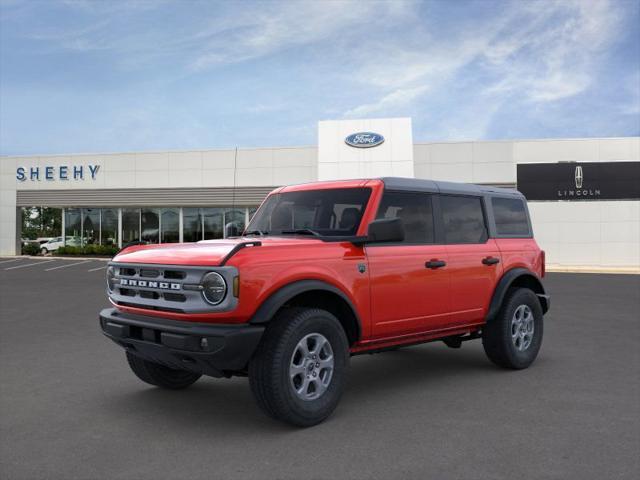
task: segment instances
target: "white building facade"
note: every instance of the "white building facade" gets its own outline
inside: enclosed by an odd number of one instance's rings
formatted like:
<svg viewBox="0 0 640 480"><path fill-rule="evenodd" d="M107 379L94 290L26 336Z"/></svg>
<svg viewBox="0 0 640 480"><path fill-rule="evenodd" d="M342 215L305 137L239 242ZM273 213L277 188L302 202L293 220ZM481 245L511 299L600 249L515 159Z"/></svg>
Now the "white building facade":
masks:
<svg viewBox="0 0 640 480"><path fill-rule="evenodd" d="M440 142L414 143L410 118L319 121L318 146L194 151L0 157L0 255L20 254L21 208L35 206L62 208L63 235L78 242L122 245L132 241L159 242L192 241L236 235L267 193L277 186L321 180L394 176L475 183L520 189L527 196L536 238L547 254L548 265L564 268L589 268L640 271L640 137L499 141Z"/></svg>

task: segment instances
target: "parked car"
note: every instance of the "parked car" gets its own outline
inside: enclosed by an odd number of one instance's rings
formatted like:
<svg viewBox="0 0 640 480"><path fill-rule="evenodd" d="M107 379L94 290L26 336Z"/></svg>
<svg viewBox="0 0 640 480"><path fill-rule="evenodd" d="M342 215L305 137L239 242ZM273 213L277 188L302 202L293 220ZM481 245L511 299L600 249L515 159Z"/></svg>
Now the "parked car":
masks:
<svg viewBox="0 0 640 480"><path fill-rule="evenodd" d="M41 251L42 255L46 255L53 252L58 250L61 247L65 246L65 240L66 242L66 246L80 246L81 244L80 239L76 237L67 237L64 240L63 237L55 237L41 244Z"/></svg>
<svg viewBox="0 0 640 480"><path fill-rule="evenodd" d="M398 178L324 182L278 188L267 197L240 238L186 244L133 246L120 251L107 268L107 293L114 306L99 313L102 333L125 349L129 366L144 383L176 390L190 386L203 375L215 377L247 376L256 402L268 416L299 426L311 426L324 420L334 411L344 390L351 356L439 340L454 349L468 341L480 338L488 358L501 368L524 369L534 361L542 343L543 315L551 305L541 280L545 272L545 257L534 239L525 198L518 191L464 184Z"/></svg>

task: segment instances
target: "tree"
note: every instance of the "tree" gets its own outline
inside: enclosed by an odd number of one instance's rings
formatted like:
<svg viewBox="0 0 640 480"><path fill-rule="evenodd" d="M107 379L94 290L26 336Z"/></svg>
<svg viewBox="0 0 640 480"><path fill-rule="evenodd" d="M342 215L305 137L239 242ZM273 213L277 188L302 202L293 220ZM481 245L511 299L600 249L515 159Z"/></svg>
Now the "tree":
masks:
<svg viewBox="0 0 640 480"><path fill-rule="evenodd" d="M22 210L22 238L35 239L39 237L53 237L62 235L62 218L61 220L62 210L59 208L45 207L24 207Z"/></svg>

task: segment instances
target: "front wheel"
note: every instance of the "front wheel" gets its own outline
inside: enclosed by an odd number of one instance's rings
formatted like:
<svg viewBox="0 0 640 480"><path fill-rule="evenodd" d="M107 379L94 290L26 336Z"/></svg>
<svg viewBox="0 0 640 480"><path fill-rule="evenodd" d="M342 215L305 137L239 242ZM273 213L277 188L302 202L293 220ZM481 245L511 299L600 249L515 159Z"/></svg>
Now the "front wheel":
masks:
<svg viewBox="0 0 640 480"><path fill-rule="evenodd" d="M505 298L501 309L497 316L484 327L482 339L485 352L490 360L497 365L505 368L518 369L527 368L536 358L542 343L543 331L543 312L538 298L533 291L525 288L510 289Z"/></svg>
<svg viewBox="0 0 640 480"><path fill-rule="evenodd" d="M41 253L44 257L45 256L49 253L47 248L43 248L41 249Z"/></svg>
<svg viewBox="0 0 640 480"><path fill-rule="evenodd" d="M138 378L146 383L163 388L176 390L185 388L196 382L202 375L192 372L173 369L162 365L145 360L126 351L126 358L131 369Z"/></svg>
<svg viewBox="0 0 640 480"><path fill-rule="evenodd" d="M261 409L271 417L297 426L306 427L319 423L328 417L336 407L344 389L349 359L348 342L343 327L330 312L312 308L289 308L280 312L269 324L260 345L249 366L249 378L252 391Z"/></svg>

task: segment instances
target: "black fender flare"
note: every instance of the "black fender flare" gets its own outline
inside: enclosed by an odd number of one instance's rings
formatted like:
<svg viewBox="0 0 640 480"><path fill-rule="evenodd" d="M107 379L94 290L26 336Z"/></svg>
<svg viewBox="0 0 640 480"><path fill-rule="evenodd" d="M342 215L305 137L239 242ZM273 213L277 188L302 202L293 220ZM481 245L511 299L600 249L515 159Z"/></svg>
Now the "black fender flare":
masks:
<svg viewBox="0 0 640 480"><path fill-rule="evenodd" d="M491 321L499 312L506 294L508 290L516 280L521 279L526 281L528 287L532 289L540 301L541 306L544 314L548 311L550 304L550 297L547 295L540 279L535 273L525 268L518 267L510 270L503 274L494 291L491 301L486 319L487 322Z"/></svg>
<svg viewBox="0 0 640 480"><path fill-rule="evenodd" d="M349 298L341 289L322 280L297 280L282 287L270 295L260 306L252 317L249 323L254 324L264 324L269 322L280 308L293 298L302 293L319 290L329 292L338 295L347 304L356 320L357 326L357 334L359 339L362 331L360 318L354 304Z"/></svg>

